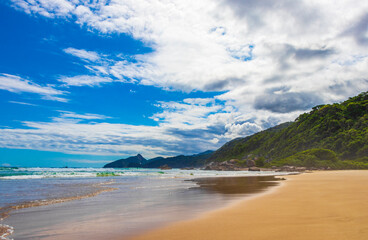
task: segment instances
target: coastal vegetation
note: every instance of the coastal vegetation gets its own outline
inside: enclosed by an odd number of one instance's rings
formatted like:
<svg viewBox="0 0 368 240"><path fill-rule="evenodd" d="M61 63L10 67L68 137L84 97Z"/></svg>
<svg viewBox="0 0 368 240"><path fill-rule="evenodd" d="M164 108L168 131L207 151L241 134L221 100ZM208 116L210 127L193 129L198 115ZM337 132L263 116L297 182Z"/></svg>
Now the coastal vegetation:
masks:
<svg viewBox="0 0 368 240"><path fill-rule="evenodd" d="M229 142L213 153L208 162L215 161L219 162L233 159L237 159L245 161L250 158L255 159L256 165L260 167L281 166L288 165L320 168L341 169L355 169L368 168L368 92L364 92L341 103L337 103L317 106L313 108L311 112L302 114L293 122L285 123L253 135L248 137L235 139Z"/></svg>

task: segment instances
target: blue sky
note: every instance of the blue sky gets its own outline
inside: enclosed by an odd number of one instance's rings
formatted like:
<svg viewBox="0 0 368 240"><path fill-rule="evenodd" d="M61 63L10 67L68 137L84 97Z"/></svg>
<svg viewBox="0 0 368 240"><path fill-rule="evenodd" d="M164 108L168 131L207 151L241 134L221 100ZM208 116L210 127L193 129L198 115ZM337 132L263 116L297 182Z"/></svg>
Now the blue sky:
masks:
<svg viewBox="0 0 368 240"><path fill-rule="evenodd" d="M98 167L111 160L141 153L147 158L183 154L192 154L217 148L233 138L246 136L283 122L292 120L315 105L340 101L367 89L368 42L367 3L359 0L353 7L347 0L335 5L323 0L317 3L282 1L275 5L272 1L205 0L200 2L174 1L107 1L91 2L62 0L39 1L14 0L0 2L0 112L0 166L89 166ZM349 14L342 13L342 9L349 9Z"/></svg>

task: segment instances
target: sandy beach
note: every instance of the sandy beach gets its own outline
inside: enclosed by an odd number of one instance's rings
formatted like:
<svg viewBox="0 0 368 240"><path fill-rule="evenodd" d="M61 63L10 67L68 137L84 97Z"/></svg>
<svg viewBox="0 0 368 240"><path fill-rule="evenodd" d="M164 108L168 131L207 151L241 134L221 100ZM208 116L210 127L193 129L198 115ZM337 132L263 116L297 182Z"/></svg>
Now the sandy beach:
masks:
<svg viewBox="0 0 368 240"><path fill-rule="evenodd" d="M360 171L323 171L285 177L287 181L265 193L252 198L241 201L226 208L209 213L193 220L175 223L163 228L149 232L134 238L134 240L149 240L166 239L175 240L183 239L187 240L204 239L249 239L253 240L274 239L324 239L350 239L368 239L368 171Z"/></svg>
<svg viewBox="0 0 368 240"><path fill-rule="evenodd" d="M105 169L79 169L44 169L31 175L19 175L19 177L27 176L27 179L0 179L0 187L8 198L0 198L0 217L5 217L0 223L0 238L7 231L13 231L11 238L18 239L87 239L91 240L128 238L154 229L158 229L172 223L196 218L204 213L218 209L236 201L243 200L245 196L252 196L256 193L263 192L279 185L281 181L269 172L225 172L194 170L186 172L178 169L168 170L162 173L156 170L136 169L126 169L124 175L113 177L82 177L82 174L95 174ZM65 178L49 178L55 174ZM71 170L72 176L78 175L79 177L68 177ZM31 192L29 186L34 186ZM34 188L38 190L35 194Z"/></svg>

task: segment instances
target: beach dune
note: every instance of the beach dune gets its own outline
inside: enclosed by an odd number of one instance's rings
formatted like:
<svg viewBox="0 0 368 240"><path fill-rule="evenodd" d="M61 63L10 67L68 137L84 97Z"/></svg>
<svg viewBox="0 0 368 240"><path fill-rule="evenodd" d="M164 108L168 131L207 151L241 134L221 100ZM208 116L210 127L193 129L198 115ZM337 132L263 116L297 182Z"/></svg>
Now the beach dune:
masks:
<svg viewBox="0 0 368 240"><path fill-rule="evenodd" d="M304 239L323 240L332 239L336 240L343 239L368 239L368 171L352 171L319 171L300 175L290 176L279 186L266 193L237 203L226 208L209 213L193 220L175 223L160 229L149 232L132 239L137 240L155 240L159 239L182 240L229 239L234 240L238 239L247 240L279 239L288 240Z"/></svg>

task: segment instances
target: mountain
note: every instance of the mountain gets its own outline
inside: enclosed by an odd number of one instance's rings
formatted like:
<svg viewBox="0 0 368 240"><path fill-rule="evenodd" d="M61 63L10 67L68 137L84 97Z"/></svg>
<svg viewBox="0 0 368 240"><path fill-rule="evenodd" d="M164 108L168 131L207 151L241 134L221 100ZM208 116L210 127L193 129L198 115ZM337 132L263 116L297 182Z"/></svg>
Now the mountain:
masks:
<svg viewBox="0 0 368 240"><path fill-rule="evenodd" d="M207 151L202 153L193 155L186 156L184 155L180 155L178 156L165 158L161 157L150 159L147 163L142 166L144 168L157 168L166 164L167 165L172 168L177 168L192 167L196 168L201 167L204 165L206 160L210 157L213 152L214 151Z"/></svg>
<svg viewBox="0 0 368 240"><path fill-rule="evenodd" d="M113 162L109 163L104 166L104 168L125 168L136 167L140 167L148 161L141 155L139 153L138 155L126 158L127 159L120 159Z"/></svg>
<svg viewBox="0 0 368 240"><path fill-rule="evenodd" d="M230 141L226 143L219 149L213 153L209 160L210 161L224 161L232 159L244 159L247 153L253 153L253 150L259 146L269 138L273 136L280 131L286 128L292 124L292 122L287 122L257 133L243 138L237 138Z"/></svg>
<svg viewBox="0 0 368 240"><path fill-rule="evenodd" d="M315 106L311 112L302 114L293 122L289 123L285 123L269 129L244 138L235 139L225 144L211 155L207 162L220 162L232 159L238 159L239 165L244 164L246 160L252 159L257 161L257 166L277 166L288 165L324 168L344 169L349 168L368 168L368 92L364 92L341 103L338 103Z"/></svg>
<svg viewBox="0 0 368 240"><path fill-rule="evenodd" d="M188 156L181 155L173 157L168 157L166 158L162 157L158 157L148 160L147 160L139 154L136 156L118 160L112 162L105 165L104 168L126 168L133 167L154 168L158 168L164 165L167 165L172 168L198 167L202 167L207 159L208 159L214 151L207 151L202 153Z"/></svg>

